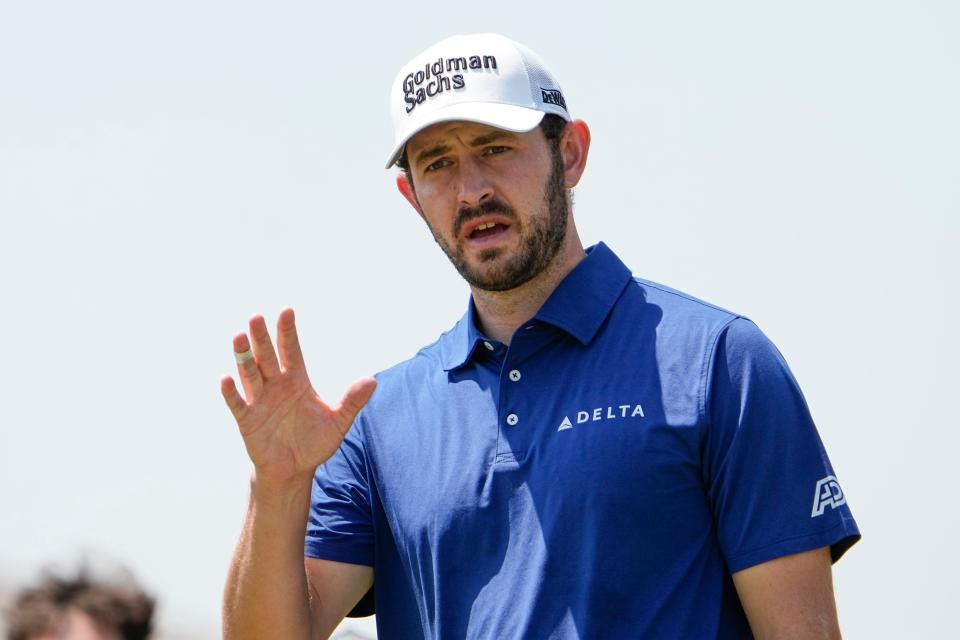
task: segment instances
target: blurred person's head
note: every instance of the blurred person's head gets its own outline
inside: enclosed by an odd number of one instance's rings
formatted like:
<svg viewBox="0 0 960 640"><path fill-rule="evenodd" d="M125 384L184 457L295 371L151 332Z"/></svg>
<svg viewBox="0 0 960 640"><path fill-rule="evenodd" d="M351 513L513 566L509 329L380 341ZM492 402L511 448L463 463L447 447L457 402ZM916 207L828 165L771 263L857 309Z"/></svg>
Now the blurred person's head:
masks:
<svg viewBox="0 0 960 640"><path fill-rule="evenodd" d="M24 589L16 595L8 617L8 640L146 640L151 632L155 600L149 596L130 578L99 580L91 578L84 568L70 578L47 573L39 584Z"/></svg>

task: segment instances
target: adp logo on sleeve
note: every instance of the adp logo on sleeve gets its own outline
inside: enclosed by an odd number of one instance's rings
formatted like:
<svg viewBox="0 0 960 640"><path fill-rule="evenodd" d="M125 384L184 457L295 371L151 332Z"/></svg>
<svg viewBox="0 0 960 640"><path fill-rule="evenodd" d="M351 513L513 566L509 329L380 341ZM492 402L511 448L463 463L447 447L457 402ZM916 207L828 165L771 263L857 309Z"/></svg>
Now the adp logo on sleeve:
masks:
<svg viewBox="0 0 960 640"><path fill-rule="evenodd" d="M832 475L830 475L816 482L815 493L811 517L816 517L822 515L827 507L836 508L846 503L845 497L836 477Z"/></svg>

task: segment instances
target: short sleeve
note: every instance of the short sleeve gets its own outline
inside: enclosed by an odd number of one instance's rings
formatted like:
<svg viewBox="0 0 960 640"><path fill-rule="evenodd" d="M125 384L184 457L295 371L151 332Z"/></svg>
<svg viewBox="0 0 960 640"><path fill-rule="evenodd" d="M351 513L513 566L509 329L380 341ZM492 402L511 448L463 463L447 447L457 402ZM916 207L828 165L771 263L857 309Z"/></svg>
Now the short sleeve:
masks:
<svg viewBox="0 0 960 640"><path fill-rule="evenodd" d="M738 317L723 329L716 343L705 392L707 424L705 455L705 479L723 553L731 573L782 556L830 545L834 562L861 537L800 390L780 352L751 321Z"/></svg>
<svg viewBox="0 0 960 640"><path fill-rule="evenodd" d="M363 444L363 418L358 416L337 452L325 463L317 469L312 490L311 505L305 539L305 556L357 564L374 565L374 542L368 469Z"/></svg>

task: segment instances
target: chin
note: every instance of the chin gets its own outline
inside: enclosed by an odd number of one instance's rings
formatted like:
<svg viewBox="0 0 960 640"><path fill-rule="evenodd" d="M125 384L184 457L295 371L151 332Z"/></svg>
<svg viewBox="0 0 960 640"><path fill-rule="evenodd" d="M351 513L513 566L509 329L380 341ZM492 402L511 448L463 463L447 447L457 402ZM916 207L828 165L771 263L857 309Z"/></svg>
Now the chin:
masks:
<svg viewBox="0 0 960 640"><path fill-rule="evenodd" d="M505 253L505 249L501 247L495 247L482 250L479 254L479 263L484 264L496 261Z"/></svg>

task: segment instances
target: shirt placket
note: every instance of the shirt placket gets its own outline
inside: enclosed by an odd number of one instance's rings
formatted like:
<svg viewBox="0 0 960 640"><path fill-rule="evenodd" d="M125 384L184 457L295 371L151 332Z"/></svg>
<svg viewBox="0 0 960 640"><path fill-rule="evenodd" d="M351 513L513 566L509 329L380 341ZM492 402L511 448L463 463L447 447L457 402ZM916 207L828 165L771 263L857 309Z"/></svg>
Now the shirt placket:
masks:
<svg viewBox="0 0 960 640"><path fill-rule="evenodd" d="M535 419L528 411L530 404L525 390L531 380L526 372L526 347L523 332L534 327L529 325L515 335L511 345L505 350L500 369L498 415L498 439L495 463L499 465L517 464L518 455L522 458L529 447L530 430L534 427Z"/></svg>

